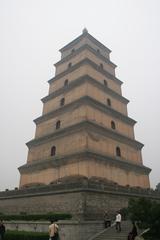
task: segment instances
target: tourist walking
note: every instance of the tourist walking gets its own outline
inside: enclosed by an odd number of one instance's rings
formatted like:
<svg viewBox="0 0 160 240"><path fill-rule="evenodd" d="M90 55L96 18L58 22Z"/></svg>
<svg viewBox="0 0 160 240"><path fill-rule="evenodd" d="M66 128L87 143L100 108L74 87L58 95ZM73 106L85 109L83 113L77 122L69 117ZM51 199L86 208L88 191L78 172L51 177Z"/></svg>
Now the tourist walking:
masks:
<svg viewBox="0 0 160 240"><path fill-rule="evenodd" d="M107 228L111 226L111 220L109 216L107 211L105 211L104 214L104 222L105 228Z"/></svg>
<svg viewBox="0 0 160 240"><path fill-rule="evenodd" d="M116 222L116 228L117 232L121 232L121 222L122 218L120 212L117 212L116 217L115 224Z"/></svg>
<svg viewBox="0 0 160 240"><path fill-rule="evenodd" d="M52 223L49 225L49 235L50 239L48 240L58 240L59 238L58 230L58 226L53 220L49 221Z"/></svg>
<svg viewBox="0 0 160 240"><path fill-rule="evenodd" d="M0 240L3 240L4 239L5 231L5 226L2 220L0 220Z"/></svg>
<svg viewBox="0 0 160 240"><path fill-rule="evenodd" d="M132 229L128 236L128 240L135 240L136 236L138 235L137 230L137 228L135 222L132 223L133 225Z"/></svg>

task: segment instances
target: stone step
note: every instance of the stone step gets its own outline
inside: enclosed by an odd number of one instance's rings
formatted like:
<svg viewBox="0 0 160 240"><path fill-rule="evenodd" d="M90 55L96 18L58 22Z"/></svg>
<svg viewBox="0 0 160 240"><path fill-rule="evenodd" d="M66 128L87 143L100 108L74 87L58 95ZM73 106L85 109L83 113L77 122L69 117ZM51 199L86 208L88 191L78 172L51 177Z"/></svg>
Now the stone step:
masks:
<svg viewBox="0 0 160 240"><path fill-rule="evenodd" d="M94 237L88 240L126 240L129 232L131 231L132 227L132 226L131 222L127 221L123 221L121 227L122 227L122 231L120 232L116 232L115 226L112 225L111 227L105 229L99 233L94 236L92 236Z"/></svg>

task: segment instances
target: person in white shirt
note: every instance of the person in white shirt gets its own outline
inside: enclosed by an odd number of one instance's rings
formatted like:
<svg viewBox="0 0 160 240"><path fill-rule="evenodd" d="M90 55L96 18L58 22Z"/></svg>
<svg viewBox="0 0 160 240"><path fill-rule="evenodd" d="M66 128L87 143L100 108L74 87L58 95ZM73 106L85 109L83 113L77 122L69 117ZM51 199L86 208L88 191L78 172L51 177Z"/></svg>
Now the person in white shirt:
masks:
<svg viewBox="0 0 160 240"><path fill-rule="evenodd" d="M116 228L117 232L121 232L121 222L122 218L120 212L117 212L116 218L115 223L116 221Z"/></svg>
<svg viewBox="0 0 160 240"><path fill-rule="evenodd" d="M49 225L49 234L50 240L57 240L58 238L58 225L56 223L55 224L53 220L49 221L52 223Z"/></svg>

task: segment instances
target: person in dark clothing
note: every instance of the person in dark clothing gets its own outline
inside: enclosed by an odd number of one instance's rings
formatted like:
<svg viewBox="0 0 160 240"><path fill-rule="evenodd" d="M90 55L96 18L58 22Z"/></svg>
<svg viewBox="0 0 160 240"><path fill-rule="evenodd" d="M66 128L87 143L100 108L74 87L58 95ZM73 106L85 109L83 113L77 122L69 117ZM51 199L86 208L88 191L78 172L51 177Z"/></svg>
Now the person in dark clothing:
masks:
<svg viewBox="0 0 160 240"><path fill-rule="evenodd" d="M0 240L3 240L4 239L5 231L5 226L2 220L0 220Z"/></svg>
<svg viewBox="0 0 160 240"><path fill-rule="evenodd" d="M111 226L111 220L107 212L108 211L105 211L104 216L104 222L105 228L107 228Z"/></svg>
<svg viewBox="0 0 160 240"><path fill-rule="evenodd" d="M137 230L137 228L135 222L131 223L133 224L132 230L129 234L128 236L128 240L134 240L137 235L138 235Z"/></svg>

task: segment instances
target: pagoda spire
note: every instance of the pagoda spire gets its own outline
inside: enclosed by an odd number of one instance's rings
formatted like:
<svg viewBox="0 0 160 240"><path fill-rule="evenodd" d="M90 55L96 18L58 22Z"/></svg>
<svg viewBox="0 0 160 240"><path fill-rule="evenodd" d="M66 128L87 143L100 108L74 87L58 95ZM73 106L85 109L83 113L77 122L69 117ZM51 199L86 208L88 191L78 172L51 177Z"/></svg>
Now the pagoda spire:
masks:
<svg viewBox="0 0 160 240"><path fill-rule="evenodd" d="M86 27L85 27L82 32L83 34L88 33L88 31Z"/></svg>

